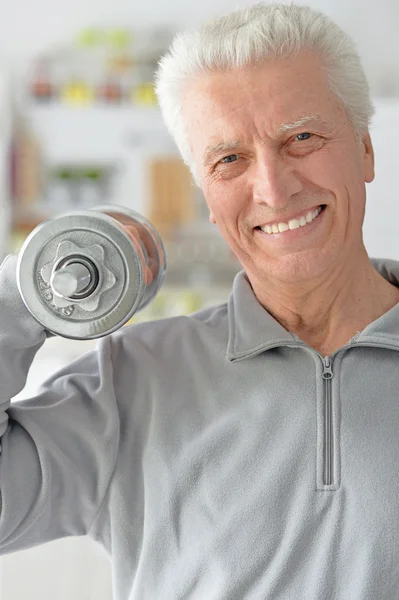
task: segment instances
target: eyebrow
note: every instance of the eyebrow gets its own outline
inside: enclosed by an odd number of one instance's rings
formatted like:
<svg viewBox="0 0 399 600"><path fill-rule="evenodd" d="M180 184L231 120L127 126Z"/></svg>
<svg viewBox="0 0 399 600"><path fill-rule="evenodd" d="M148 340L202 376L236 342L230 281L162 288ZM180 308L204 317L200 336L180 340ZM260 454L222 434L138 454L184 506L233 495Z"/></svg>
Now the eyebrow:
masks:
<svg viewBox="0 0 399 600"><path fill-rule="evenodd" d="M318 123L325 127L331 128L332 124L324 119L322 116L314 113L309 113L292 122L284 123L280 124L276 132L278 134L282 134L301 127L308 123ZM238 140L224 141L216 145L210 145L205 149L203 161L204 165L206 165L210 163L213 157L221 152L232 150L240 146L242 142Z"/></svg>
<svg viewBox="0 0 399 600"><path fill-rule="evenodd" d="M207 165L211 160L213 156L221 152L232 150L240 146L241 142L238 140L233 140L231 141L222 142L216 145L212 146L207 146L204 155L204 165Z"/></svg>
<svg viewBox="0 0 399 600"><path fill-rule="evenodd" d="M284 133L291 130L301 127L306 124L310 122L319 123L327 127L331 127L332 124L327 121L320 115L314 113L310 113L303 116L297 120L293 122L285 123L281 124L277 130L278 134Z"/></svg>

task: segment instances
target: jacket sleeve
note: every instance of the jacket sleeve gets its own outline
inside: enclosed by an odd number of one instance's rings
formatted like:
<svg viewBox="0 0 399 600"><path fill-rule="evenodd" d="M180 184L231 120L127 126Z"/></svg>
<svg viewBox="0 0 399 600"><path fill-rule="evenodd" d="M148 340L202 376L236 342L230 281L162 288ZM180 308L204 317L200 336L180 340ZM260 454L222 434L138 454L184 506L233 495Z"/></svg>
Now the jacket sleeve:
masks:
<svg viewBox="0 0 399 600"><path fill-rule="evenodd" d="M50 334L32 317L24 305L18 291L16 280L16 257L10 254L0 268L0 517L0 554L16 551L70 535L85 535L99 511L114 469L119 445L119 419L113 383L114 379L111 336L101 338L95 350L91 350L54 374L43 383L34 397L10 404L10 400L24 388L29 369L37 352Z"/></svg>

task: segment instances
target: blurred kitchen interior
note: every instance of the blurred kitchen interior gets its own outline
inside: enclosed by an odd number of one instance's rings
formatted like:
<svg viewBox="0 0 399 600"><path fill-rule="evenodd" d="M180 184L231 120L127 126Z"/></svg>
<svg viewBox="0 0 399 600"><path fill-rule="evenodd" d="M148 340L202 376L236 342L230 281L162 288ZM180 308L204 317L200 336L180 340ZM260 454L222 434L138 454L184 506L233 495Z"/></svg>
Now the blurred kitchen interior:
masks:
<svg viewBox="0 0 399 600"><path fill-rule="evenodd" d="M190 27L232 7L226 0L189 3L182 0L131 3L126 0L36 0L15 0L2 6L0 25L0 263L7 253L17 253L27 235L43 219L71 210L111 203L126 205L149 218L161 234L167 251L168 269L165 283L154 302L133 317L132 322L190 313L208 305L226 301L234 275L241 268L216 229L209 221L206 204L200 189L196 187L161 119L152 85L155 65L177 30ZM369 189L363 237L370 256L399 259L399 205L396 173L399 167L399 3L395 0L365 3L360 0L314 0L308 4L327 13L346 29L358 45L369 79L377 112L371 132L376 158L376 178ZM102 551L87 539L62 540L0 559L0 600L34 599L49 600L110 600L112 596L109 563ZM37 355L24 390L13 400L30 396L47 376L97 343L54 338L47 341ZM252 4L243 0L236 7Z"/></svg>

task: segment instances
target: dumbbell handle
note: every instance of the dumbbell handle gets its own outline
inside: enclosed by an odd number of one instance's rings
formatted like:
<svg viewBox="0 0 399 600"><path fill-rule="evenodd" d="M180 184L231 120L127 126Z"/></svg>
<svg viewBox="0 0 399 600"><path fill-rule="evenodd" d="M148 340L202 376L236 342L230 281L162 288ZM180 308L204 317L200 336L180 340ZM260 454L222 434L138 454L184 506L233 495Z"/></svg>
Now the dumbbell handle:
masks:
<svg viewBox="0 0 399 600"><path fill-rule="evenodd" d="M81 292L91 284L91 275L89 269L84 265L78 262L75 263L72 263L65 267L55 271L50 282L52 288L55 294L65 298L69 298L75 294Z"/></svg>

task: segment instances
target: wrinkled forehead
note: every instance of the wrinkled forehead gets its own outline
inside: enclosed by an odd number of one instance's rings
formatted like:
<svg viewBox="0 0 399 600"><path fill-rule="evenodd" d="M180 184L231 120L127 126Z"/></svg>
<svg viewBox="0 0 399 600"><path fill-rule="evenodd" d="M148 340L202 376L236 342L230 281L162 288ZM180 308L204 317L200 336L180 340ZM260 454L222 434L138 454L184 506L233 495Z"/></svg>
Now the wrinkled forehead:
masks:
<svg viewBox="0 0 399 600"><path fill-rule="evenodd" d="M225 102L226 96L245 97L249 93L255 98L259 95L270 97L280 97L282 93L295 93L301 91L318 94L329 90L328 81L321 59L313 53L307 50L301 50L297 55L290 58L282 58L265 60L238 68L201 72L187 82L183 91L183 101L189 99L190 104L195 103L195 99L201 97L202 103L207 99L217 102Z"/></svg>
<svg viewBox="0 0 399 600"><path fill-rule="evenodd" d="M341 106L329 87L327 78L318 61L304 61L302 56L290 62L280 60L227 72L211 73L202 75L188 85L185 91L183 109L190 144L197 161L202 159L217 148L232 149L246 136L257 135L264 135L274 139L307 126L317 128L320 132L332 130L345 117Z"/></svg>

